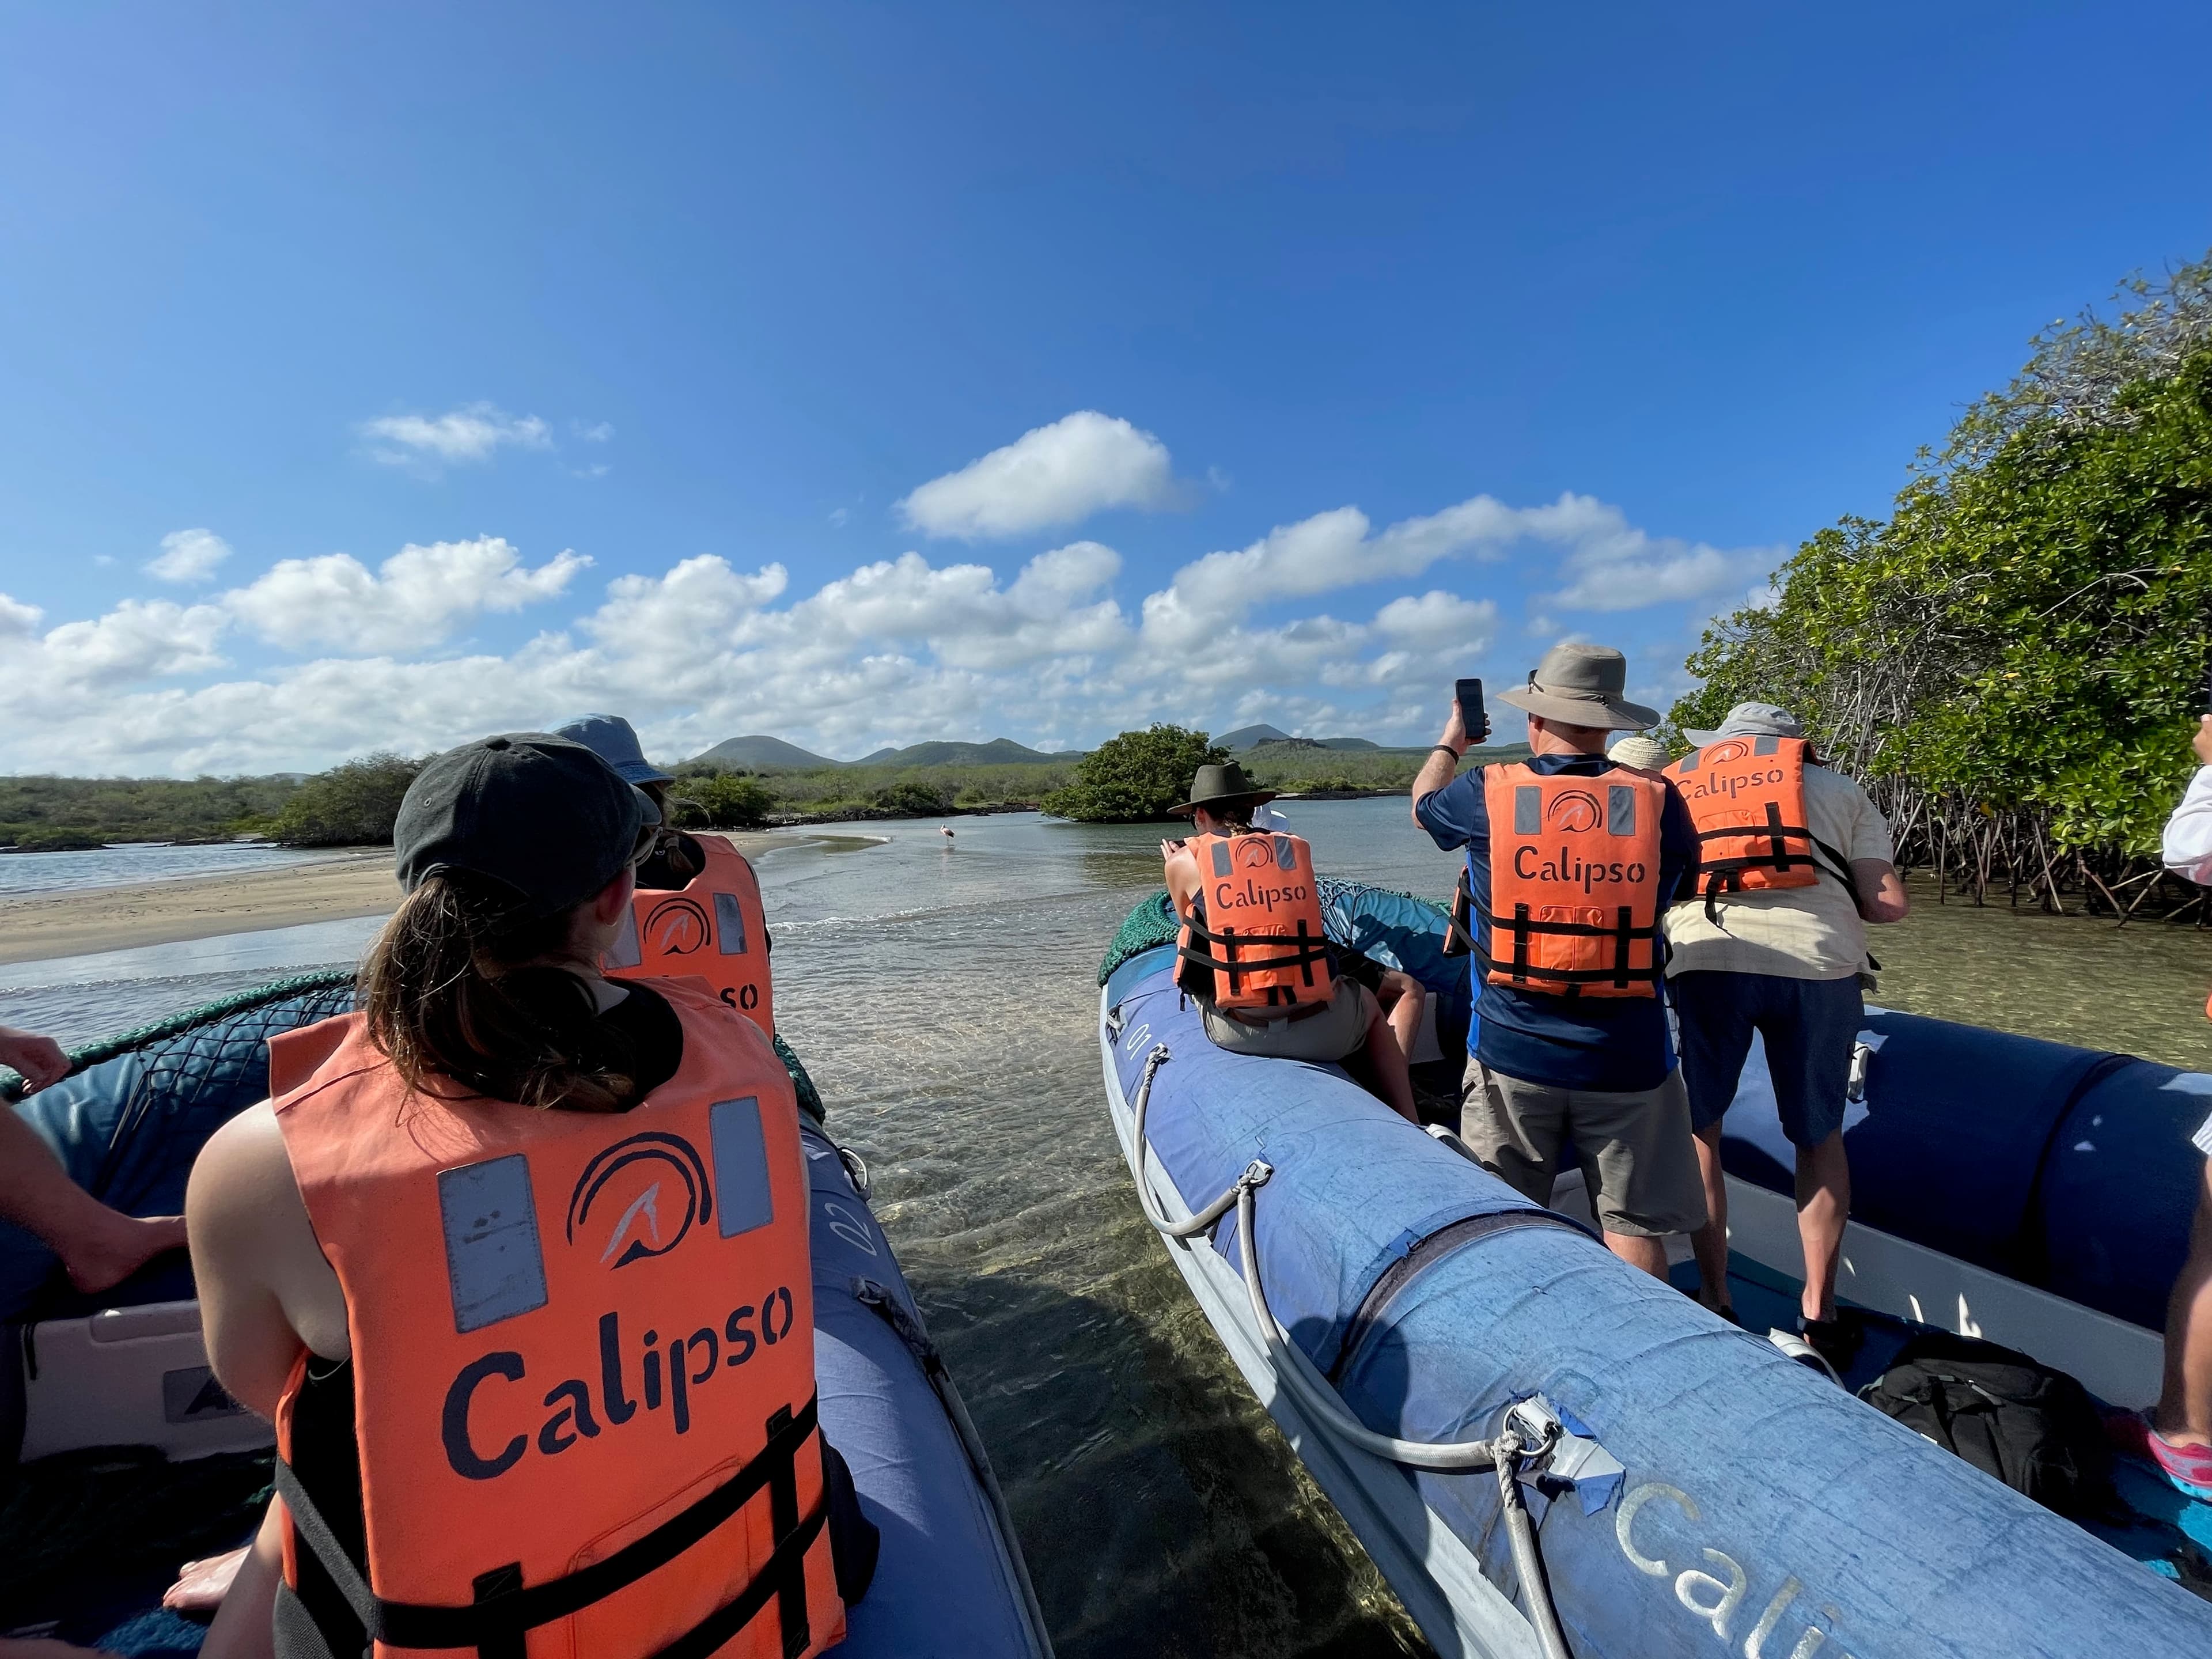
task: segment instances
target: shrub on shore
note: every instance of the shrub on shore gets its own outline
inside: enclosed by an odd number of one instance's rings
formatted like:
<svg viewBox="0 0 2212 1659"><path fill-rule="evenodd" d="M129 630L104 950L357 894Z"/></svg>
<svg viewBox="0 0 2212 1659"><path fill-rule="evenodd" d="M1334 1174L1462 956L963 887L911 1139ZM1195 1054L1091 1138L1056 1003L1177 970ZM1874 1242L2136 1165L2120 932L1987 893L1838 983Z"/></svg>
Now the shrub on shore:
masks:
<svg viewBox="0 0 2212 1659"><path fill-rule="evenodd" d="M307 779L277 814L270 831L272 839L295 847L389 844L402 799L424 761L379 751Z"/></svg>
<svg viewBox="0 0 2212 1659"><path fill-rule="evenodd" d="M1228 762L1229 753L1211 742L1209 733L1157 723L1146 730L1124 732L1092 751L1079 764L1073 782L1045 796L1040 808L1048 814L1081 822L1108 823L1149 822L1168 818L1170 807L1181 802L1200 765Z"/></svg>

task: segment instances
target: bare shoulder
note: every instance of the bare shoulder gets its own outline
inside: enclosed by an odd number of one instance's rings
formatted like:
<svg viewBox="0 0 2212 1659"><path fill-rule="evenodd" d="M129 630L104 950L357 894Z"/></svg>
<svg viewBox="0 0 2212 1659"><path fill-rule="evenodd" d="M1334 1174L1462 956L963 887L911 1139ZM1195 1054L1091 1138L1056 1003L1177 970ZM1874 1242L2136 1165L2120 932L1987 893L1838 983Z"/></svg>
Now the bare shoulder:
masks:
<svg viewBox="0 0 2212 1659"><path fill-rule="evenodd" d="M253 1233L284 1208L299 1209L302 1204L282 1133L270 1102L264 1100L228 1121L210 1137L193 1165L187 1192L186 1211L196 1250L205 1235L210 1244L232 1241L240 1233Z"/></svg>

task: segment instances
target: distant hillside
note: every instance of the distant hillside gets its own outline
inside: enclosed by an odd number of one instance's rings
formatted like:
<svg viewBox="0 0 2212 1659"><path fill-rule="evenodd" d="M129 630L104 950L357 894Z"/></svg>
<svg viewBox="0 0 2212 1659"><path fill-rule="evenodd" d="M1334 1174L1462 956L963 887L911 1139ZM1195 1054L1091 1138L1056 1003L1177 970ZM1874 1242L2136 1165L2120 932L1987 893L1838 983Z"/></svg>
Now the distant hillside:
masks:
<svg viewBox="0 0 2212 1659"><path fill-rule="evenodd" d="M1213 741L1232 753L1249 751L1267 744L1288 742L1315 744L1320 748L1340 750L1370 750L1382 747L1366 738L1347 737L1316 739L1292 738L1290 735L1267 724L1255 724L1221 735Z"/></svg>
<svg viewBox="0 0 2212 1659"><path fill-rule="evenodd" d="M756 769L815 769L840 764L776 738L764 735L750 735L726 740L693 758L698 763L735 768Z"/></svg>
<svg viewBox="0 0 2212 1659"><path fill-rule="evenodd" d="M1001 737L987 742L930 741L899 749L884 749L866 757L854 764L914 767L947 765L1034 764L1071 761L1079 757L1079 750L1046 754Z"/></svg>

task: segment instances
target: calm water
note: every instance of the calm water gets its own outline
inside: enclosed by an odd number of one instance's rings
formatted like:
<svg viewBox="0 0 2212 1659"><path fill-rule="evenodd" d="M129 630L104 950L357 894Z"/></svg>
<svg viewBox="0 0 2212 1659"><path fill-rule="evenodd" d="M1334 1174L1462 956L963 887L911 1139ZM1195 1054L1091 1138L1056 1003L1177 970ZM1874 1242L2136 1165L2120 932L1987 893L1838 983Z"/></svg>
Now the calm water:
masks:
<svg viewBox="0 0 2212 1659"><path fill-rule="evenodd" d="M779 1023L821 1084L836 1133L870 1160L877 1203L1005 1478L1057 1644L1063 1656L1360 1656L1425 1650L1385 1588L1246 1393L1136 1209L1102 1102L1095 1032L1097 957L1129 906L1157 884L1158 828L1076 828L1026 816L959 820L951 848L928 823L864 826L887 842L794 846L759 862L776 945ZM1881 933L1883 1004L2212 1067L2212 1031L2201 1010L2212 975L2212 934L1922 903L1911 921ZM0 970L0 1022L43 1025L76 1041L309 963L349 960L374 926L355 921ZM1411 828L1402 799L1291 805L1324 872L1443 896L1455 867Z"/></svg>
<svg viewBox="0 0 2212 1659"><path fill-rule="evenodd" d="M87 851L16 854L0 856L0 895L18 895L240 872L323 860L331 855L251 842L187 846L121 846Z"/></svg>

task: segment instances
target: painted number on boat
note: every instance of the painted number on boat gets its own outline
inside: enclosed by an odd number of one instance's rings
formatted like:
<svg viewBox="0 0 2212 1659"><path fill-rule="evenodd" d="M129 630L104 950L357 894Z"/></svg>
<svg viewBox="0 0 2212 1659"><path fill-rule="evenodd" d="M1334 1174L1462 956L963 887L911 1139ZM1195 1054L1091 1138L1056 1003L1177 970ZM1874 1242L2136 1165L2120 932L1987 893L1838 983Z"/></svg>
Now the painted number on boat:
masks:
<svg viewBox="0 0 2212 1659"><path fill-rule="evenodd" d="M1150 1036L1150 1028L1147 1023L1137 1026L1124 1035L1121 1046L1125 1054L1133 1054Z"/></svg>
<svg viewBox="0 0 2212 1659"><path fill-rule="evenodd" d="M822 1207L831 1229L837 1236L873 1257L879 1254L866 1224L836 1200L825 1200Z"/></svg>
<svg viewBox="0 0 2212 1659"><path fill-rule="evenodd" d="M1703 1519L1699 1506L1689 1493L1671 1485L1652 1481L1629 1491L1620 1501L1615 1528L1617 1542L1628 1562L1643 1573L1662 1579L1673 1576L1674 1596L1689 1615L1709 1624L1723 1645L1733 1644L1741 1630L1743 1659L1812 1659L1834 1635L1841 1610L1832 1605L1818 1604L1819 1624L1802 1607L1792 1612L1806 1588L1796 1576L1785 1576L1747 1629L1740 1615L1751 1601L1753 1575L1731 1555L1708 1547L1698 1550L1705 1568L1686 1567L1680 1571L1661 1553L1662 1534L1672 1529L1656 1509L1638 1534L1638 1520L1647 1506L1664 1506L1693 1524ZM1785 1650L1784 1624L1802 1626L1802 1632Z"/></svg>

